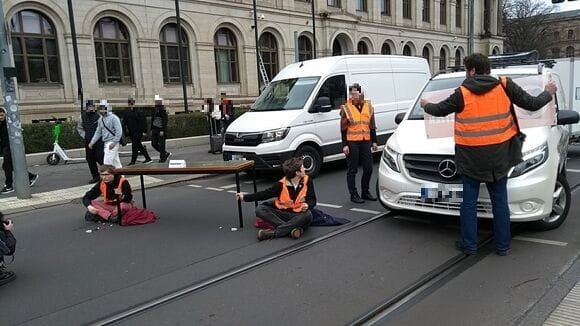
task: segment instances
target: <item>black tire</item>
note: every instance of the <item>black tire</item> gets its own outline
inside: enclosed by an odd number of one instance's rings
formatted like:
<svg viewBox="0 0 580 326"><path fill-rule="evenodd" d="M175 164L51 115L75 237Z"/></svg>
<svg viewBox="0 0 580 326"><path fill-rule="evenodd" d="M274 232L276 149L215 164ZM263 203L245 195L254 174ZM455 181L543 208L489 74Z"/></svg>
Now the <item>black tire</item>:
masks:
<svg viewBox="0 0 580 326"><path fill-rule="evenodd" d="M60 161L61 158L60 157L57 153L50 153L46 158L46 162L50 165L57 165Z"/></svg>
<svg viewBox="0 0 580 326"><path fill-rule="evenodd" d="M541 220L533 222L534 228L545 231L557 228L562 224L567 217L571 204L571 189L565 176L559 173L558 175L554 189L553 197L552 210L549 216Z"/></svg>
<svg viewBox="0 0 580 326"><path fill-rule="evenodd" d="M321 154L317 149L311 146L307 145L303 145L298 148L294 154L298 157L302 157L304 160L304 166L308 175L312 177L316 177L320 173L322 162Z"/></svg>

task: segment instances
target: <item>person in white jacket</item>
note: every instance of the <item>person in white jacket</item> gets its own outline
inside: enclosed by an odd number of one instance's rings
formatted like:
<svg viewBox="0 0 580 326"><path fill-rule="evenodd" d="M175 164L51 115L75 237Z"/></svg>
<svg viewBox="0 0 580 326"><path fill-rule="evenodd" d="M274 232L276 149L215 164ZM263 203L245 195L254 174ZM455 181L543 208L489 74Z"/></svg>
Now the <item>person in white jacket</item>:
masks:
<svg viewBox="0 0 580 326"><path fill-rule="evenodd" d="M123 134L122 125L120 119L113 113L110 105L107 100L101 100L99 104L99 112L101 116L98 121L98 125L94 135L89 145L90 149L100 139L102 139L104 146L104 158L103 163L114 166L116 168L121 168L122 166L119 156L120 141Z"/></svg>

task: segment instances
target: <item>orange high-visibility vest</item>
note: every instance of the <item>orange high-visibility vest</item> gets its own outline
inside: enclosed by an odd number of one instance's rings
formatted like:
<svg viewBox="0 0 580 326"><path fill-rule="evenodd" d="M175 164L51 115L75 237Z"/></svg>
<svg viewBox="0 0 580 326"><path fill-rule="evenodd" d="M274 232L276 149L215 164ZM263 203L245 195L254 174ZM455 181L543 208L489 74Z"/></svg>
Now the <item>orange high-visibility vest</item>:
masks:
<svg viewBox="0 0 580 326"><path fill-rule="evenodd" d="M370 128L371 118L374 112L371 105L365 100L361 111L358 110L350 99L346 104L343 105L343 110L345 114L348 121L347 132L347 141L368 141L371 137L370 132Z"/></svg>
<svg viewBox="0 0 580 326"><path fill-rule="evenodd" d="M454 128L455 134L454 138L456 144L468 146L479 146L497 144L507 141L517 134L517 128L510 110L511 101L503 89L502 85L498 84L495 88L484 94L475 94L462 85L460 88L464 103L463 111L456 114ZM505 87L507 80L502 76L501 82Z"/></svg>
<svg viewBox="0 0 580 326"><path fill-rule="evenodd" d="M100 191L102 196L103 196L105 204L106 203L111 203L115 201L110 199L107 196L107 190L106 183L105 181L101 181L100 186ZM120 192L122 192L122 186L123 182L127 179L123 176L121 176L119 180L119 183L117 189Z"/></svg>
<svg viewBox="0 0 580 326"><path fill-rule="evenodd" d="M308 177L307 175L302 178L302 182L303 186L293 202L291 198L288 190L286 185L287 181L286 177L285 177L278 181L282 184L282 190L280 196L274 200L275 207L282 210L292 209L296 213L302 212L302 205L305 201L307 190Z"/></svg>

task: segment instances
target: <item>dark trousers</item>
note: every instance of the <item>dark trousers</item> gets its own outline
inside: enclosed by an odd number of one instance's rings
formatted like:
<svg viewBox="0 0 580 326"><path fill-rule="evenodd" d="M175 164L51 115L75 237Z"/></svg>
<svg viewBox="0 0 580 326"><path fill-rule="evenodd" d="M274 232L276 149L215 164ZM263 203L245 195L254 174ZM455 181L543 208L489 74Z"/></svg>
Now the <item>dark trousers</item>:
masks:
<svg viewBox="0 0 580 326"><path fill-rule="evenodd" d="M85 140L85 155L89 168L91 174L93 178L100 178L100 176L97 164L103 165L104 153L104 143L101 141L96 142L91 150L88 146L90 142Z"/></svg>
<svg viewBox="0 0 580 326"><path fill-rule="evenodd" d="M5 186L9 188L13 188L13 164L10 150L3 150L3 162L2 169L4 170L5 178ZM35 177L36 175L29 172L28 173L29 181L32 181Z"/></svg>
<svg viewBox="0 0 580 326"><path fill-rule="evenodd" d="M142 133L135 133L131 135L132 149L132 155L131 162L135 162L136 161L139 154L140 153L144 156L146 160L150 160L151 159L146 149L142 143Z"/></svg>
<svg viewBox="0 0 580 326"><path fill-rule="evenodd" d="M369 185L372 173L373 165L371 147L371 141L365 142L348 142L349 154L347 157L347 184L350 195L358 192L355 184L355 180L359 164L362 165L363 171L361 182L361 189L362 193L369 193Z"/></svg>
<svg viewBox="0 0 580 326"><path fill-rule="evenodd" d="M312 220L312 212L309 210L299 213L291 212L280 210L274 207L272 201L259 204L255 211L256 216L270 223L275 226L275 237L282 237L289 236L291 232L294 228L301 228L304 230L308 228Z"/></svg>
<svg viewBox="0 0 580 326"><path fill-rule="evenodd" d="M163 136L160 135L161 130L157 129L152 129L151 134L151 143L152 147L160 153L160 158L163 159L167 154L166 149L165 151L166 141L166 137L165 132Z"/></svg>

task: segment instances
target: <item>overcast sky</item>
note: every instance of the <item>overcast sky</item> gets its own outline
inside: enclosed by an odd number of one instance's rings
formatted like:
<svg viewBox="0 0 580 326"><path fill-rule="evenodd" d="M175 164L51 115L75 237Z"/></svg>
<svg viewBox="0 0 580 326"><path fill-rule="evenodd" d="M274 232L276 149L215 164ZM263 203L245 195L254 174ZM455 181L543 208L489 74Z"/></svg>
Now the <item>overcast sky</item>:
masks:
<svg viewBox="0 0 580 326"><path fill-rule="evenodd" d="M580 1L576 0L578 1L566 1L560 4L554 4L554 10L555 12L560 11L567 11L571 10L580 9ZM551 2L551 0L544 0L550 4Z"/></svg>

